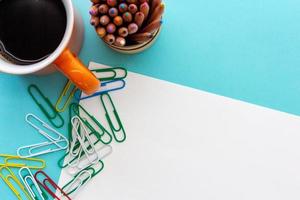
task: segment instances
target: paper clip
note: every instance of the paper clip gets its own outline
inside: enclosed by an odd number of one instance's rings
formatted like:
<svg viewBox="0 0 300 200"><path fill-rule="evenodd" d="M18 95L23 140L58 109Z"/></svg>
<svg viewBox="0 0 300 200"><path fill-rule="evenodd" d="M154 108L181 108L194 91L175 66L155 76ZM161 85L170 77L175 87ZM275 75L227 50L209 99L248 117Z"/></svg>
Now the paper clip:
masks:
<svg viewBox="0 0 300 200"><path fill-rule="evenodd" d="M65 168L70 163L64 164L64 162L66 157L69 155L74 157L74 160L81 149L81 147L79 141L77 140L77 136L74 129L77 128L78 130L76 131L80 131L79 127L80 126L76 124L73 128L72 121L72 117L70 120L71 133L68 134L70 135L69 138L70 142L69 143L69 148L67 152L58 160L58 166L62 168ZM79 124L79 121L77 121L75 122ZM72 158L68 160L73 160ZM75 153L72 151L76 151Z"/></svg>
<svg viewBox="0 0 300 200"><path fill-rule="evenodd" d="M30 113L26 115L25 120L25 121L35 129L42 135L48 139L51 142L55 143L55 144L61 141L61 140L65 141L66 144L64 146L60 146L58 143L57 146L62 147L60 148L65 149L68 147L69 143L67 138L53 128L49 125L43 121L35 115L31 113ZM54 135L57 137L55 138L48 133L44 131L44 130L40 128L43 127L48 131ZM32 121L34 120L39 124L37 125Z"/></svg>
<svg viewBox="0 0 300 200"><path fill-rule="evenodd" d="M34 177L29 168L25 167L24 167L19 170L19 175L28 192L32 199L37 200L38 200L40 199L45 200L44 195L39 186L34 178ZM37 194L34 192L35 190L37 193Z"/></svg>
<svg viewBox="0 0 300 200"><path fill-rule="evenodd" d="M71 123L72 121L72 140L70 144L69 152L69 158L67 162L67 165L70 166L77 166L79 163L80 157L86 152L82 150L82 149L86 147L82 145L78 139L78 133L82 133L80 131L85 127L81 127L80 121L77 118L75 119L72 118ZM85 148L90 149L95 146L92 146L89 145ZM88 139L83 140L88 142L87 143L91 142L89 137L89 139Z"/></svg>
<svg viewBox="0 0 300 200"><path fill-rule="evenodd" d="M86 164L81 166L83 167L71 167L67 168L67 173L73 176L77 174L81 171L85 169L92 168L96 167L96 165L98 169L99 168L97 172L100 173L104 167L104 164L102 160L99 160L98 162L94 164L90 164L88 165L85 163Z"/></svg>
<svg viewBox="0 0 300 200"><path fill-rule="evenodd" d="M61 200L63 198L61 198L63 195L64 199L67 198L69 200L71 200L71 198L55 183L45 172L41 171L37 171L34 176L35 179L38 184L47 191L47 193L51 195L51 196L57 200ZM60 192L61 195L57 196L56 193L57 191ZM53 191L49 188L54 188L55 190ZM38 177L41 176L40 178ZM42 177L44 178L41 178Z"/></svg>
<svg viewBox="0 0 300 200"><path fill-rule="evenodd" d="M114 137L116 141L120 143L125 141L126 139L126 134L123 126L118 113L112 100L109 94L107 93L100 95L101 102L105 110L105 115L110 127ZM109 106L112 107L113 111L113 117L117 123L117 128L114 124L112 118L109 114L106 103L105 104L104 98L107 97L109 101Z"/></svg>
<svg viewBox="0 0 300 200"><path fill-rule="evenodd" d="M69 138L72 138L72 127L73 129L71 121L73 116L77 115L78 111L75 110L79 108L75 106L78 104L72 103L69 105L69 109L68 124L68 134Z"/></svg>
<svg viewBox="0 0 300 200"><path fill-rule="evenodd" d="M99 159L99 157L97 153L93 142L92 142L86 126L78 116L74 116L72 119L72 126L75 127L74 130L81 147L88 159L91 164L95 164ZM80 127L82 131L79 134L78 127ZM89 148L90 146L90 150Z"/></svg>
<svg viewBox="0 0 300 200"><path fill-rule="evenodd" d="M90 170L94 173L92 173L92 178L99 174L104 168L104 164L101 159L99 162L93 165L89 166L86 168L84 169L86 170Z"/></svg>
<svg viewBox="0 0 300 200"><path fill-rule="evenodd" d="M70 155L70 149L72 150L72 148L70 148L69 151L64 154L58 161L57 163L60 168L63 168L70 167L78 165L78 168L83 169L83 167L81 166L79 166L78 162L83 161L84 161L85 157L84 152L82 152L76 156ZM101 159L102 159L109 155L112 151L112 147L109 145L105 145L101 147L96 149L100 158ZM75 149L79 150L80 146L79 142L74 146L74 150ZM94 142L94 147L99 141L99 140ZM102 153L104 151L107 149L106 153ZM92 131L92 133L90 135L94 133ZM68 160L67 161L67 162L64 161ZM88 162L88 164L87 167L89 164ZM86 167L85 165L84 167Z"/></svg>
<svg viewBox="0 0 300 200"><path fill-rule="evenodd" d="M29 124L35 129L42 135L46 138L48 139L48 141L31 145L22 146L17 149L17 153L19 157L25 158L37 156L62 150L67 149L69 145L69 142L67 138L57 131L44 122L36 116L35 115L30 113L31 114L27 114L25 119L28 124ZM34 119L39 125L34 124L30 119ZM50 133L48 133L39 127L43 127ZM54 139L53 135L57 136ZM23 154L24 151L26 151L26 154ZM33 151L37 151L38 152L33 152ZM48 134L51 133L52 135Z"/></svg>
<svg viewBox="0 0 300 200"><path fill-rule="evenodd" d="M64 121L61 115L56 111L54 107L50 101L41 91L36 85L31 85L28 87L28 91L30 95L34 101L45 115L52 125L57 128L61 128L64 124ZM44 102L45 106L49 107L51 113L47 112L47 110L42 104L42 103L37 100L37 96L40 96L40 97ZM55 119L58 117L60 123L58 124L55 123ZM37 95L36 97L33 92L34 89L35 90Z"/></svg>
<svg viewBox="0 0 300 200"><path fill-rule="evenodd" d="M99 162L95 164L89 166L80 171L76 174L72 180L63 187L62 188L68 195L73 194L73 196L75 196L79 189L86 185L89 180L90 180L102 171L104 167L104 164L100 159ZM83 172L87 175L85 179L80 178L83 174ZM77 182L78 184L75 183Z"/></svg>
<svg viewBox="0 0 300 200"><path fill-rule="evenodd" d="M104 167L104 163L102 162L102 158L103 159L112 153L112 147L109 145L105 145L96 150L99 157L99 158L98 162L94 163L91 164L87 158L88 157L84 154L81 154L77 156L77 157L67 161L67 172L72 175L76 174L82 170L87 168L90 167L101 166L97 168L99 168L99 173ZM72 163L72 165L68 164L71 163ZM75 165L74 163L75 160Z"/></svg>
<svg viewBox="0 0 300 200"><path fill-rule="evenodd" d="M1 154L0 153L0 157L3 157L4 159L4 163L0 163L0 167L4 166L6 167L19 168L26 167L32 169L42 169L46 167L46 163L44 160L35 158L22 158L18 156L13 155ZM31 162L40 165L28 165L27 162ZM24 163L20 163L21 160Z"/></svg>
<svg viewBox="0 0 300 200"><path fill-rule="evenodd" d="M61 188L67 193L65 194L71 195L72 193L75 197L75 195L79 190L81 188L87 184L89 180L91 180L93 173L88 170L83 170L77 174L73 179L64 186Z"/></svg>
<svg viewBox="0 0 300 200"><path fill-rule="evenodd" d="M83 169L87 169L88 167L95 166L99 166L99 163L101 167L99 168L103 168L104 167L104 163L101 161L105 158L112 153L112 147L109 145L104 145L96 150L99 157L99 162L91 164L88 160L86 155L85 154L81 154L72 160L68 160L67 165L68 167L67 172L72 175L75 174L76 174ZM68 163L71 163L75 161L75 159L77 159L76 164L69 165L71 164Z"/></svg>
<svg viewBox="0 0 300 200"><path fill-rule="evenodd" d="M110 68L106 68L90 70L96 75L96 77L102 81L106 81L117 80L123 79L127 77L127 70L125 68L119 67L114 67ZM119 71L124 74L119 76L118 75L118 71ZM109 76L102 76L100 75L110 74L112 74Z"/></svg>
<svg viewBox="0 0 300 200"><path fill-rule="evenodd" d="M67 107L71 101L77 89L78 88L74 85L73 85L71 81L68 81L64 87L64 88L59 97L55 105L55 108L57 112L64 112ZM64 103L61 108L60 105L61 104L63 99L67 94L70 89L69 95L66 99L65 103ZM71 88L72 86L72 90Z"/></svg>
<svg viewBox="0 0 300 200"><path fill-rule="evenodd" d="M104 128L98 120L88 112L87 111L85 108L78 104L72 104L73 111L92 132L94 132L94 133L98 140L100 140L103 144L107 144L111 143L112 139L112 137L110 133ZM84 119L83 119L83 115L87 117ZM81 111L83 112L80 112Z"/></svg>
<svg viewBox="0 0 300 200"><path fill-rule="evenodd" d="M11 170L10 168L6 167L0 167L0 176L7 185L12 191L14 193L18 200L23 200L22 196L21 195L20 191L17 190L15 186L18 186L21 190L21 192L25 194L26 198L30 200L33 200L27 192L24 186L23 185ZM5 170L7 171L7 175L4 175L3 172ZM15 184L12 183L14 182Z"/></svg>
<svg viewBox="0 0 300 200"><path fill-rule="evenodd" d="M92 95L89 96L85 94L78 90L79 91L75 92L75 97L78 101L90 98L101 95L101 94L114 91L123 89L124 88L126 84L124 80L111 80L113 81L102 82L101 85L100 91L97 92ZM83 95L80 97L81 93Z"/></svg>

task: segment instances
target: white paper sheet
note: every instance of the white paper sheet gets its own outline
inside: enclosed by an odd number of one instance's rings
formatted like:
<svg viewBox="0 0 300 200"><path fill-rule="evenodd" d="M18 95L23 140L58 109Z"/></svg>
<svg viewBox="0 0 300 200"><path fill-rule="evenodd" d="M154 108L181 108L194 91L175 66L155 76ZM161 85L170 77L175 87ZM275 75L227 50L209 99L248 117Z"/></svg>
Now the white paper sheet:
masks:
<svg viewBox="0 0 300 200"><path fill-rule="evenodd" d="M104 170L87 184L74 199L83 200L172 200L180 200L184 199L195 200L295 200L300 198L300 118L295 116L224 97L130 72L126 80L127 84L125 89L111 94L127 133L127 140L122 144L113 143L113 153L104 160L105 166ZM82 105L109 129L105 119L99 97L80 102ZM63 170L59 185L63 185L70 178ZM92 67L100 67L92 63Z"/></svg>

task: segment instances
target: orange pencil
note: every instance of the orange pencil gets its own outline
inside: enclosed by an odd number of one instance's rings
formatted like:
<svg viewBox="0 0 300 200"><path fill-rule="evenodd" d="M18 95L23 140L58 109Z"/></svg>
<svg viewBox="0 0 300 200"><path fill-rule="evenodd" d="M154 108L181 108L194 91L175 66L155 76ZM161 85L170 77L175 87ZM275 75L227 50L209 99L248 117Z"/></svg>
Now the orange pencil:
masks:
<svg viewBox="0 0 300 200"><path fill-rule="evenodd" d="M106 35L106 29L103 27L98 26L96 30L97 34L102 38Z"/></svg>
<svg viewBox="0 0 300 200"><path fill-rule="evenodd" d="M118 26L121 26L123 23L123 18L119 16L116 16L113 20L114 24Z"/></svg>

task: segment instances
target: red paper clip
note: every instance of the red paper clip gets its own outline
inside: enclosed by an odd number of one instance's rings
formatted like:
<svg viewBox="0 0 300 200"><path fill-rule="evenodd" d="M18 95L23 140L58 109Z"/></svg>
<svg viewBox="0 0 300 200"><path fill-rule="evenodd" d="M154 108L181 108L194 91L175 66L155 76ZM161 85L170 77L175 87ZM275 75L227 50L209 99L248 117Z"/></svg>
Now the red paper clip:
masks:
<svg viewBox="0 0 300 200"><path fill-rule="evenodd" d="M46 173L40 170L35 173L34 177L38 184L42 187L54 198L58 200L61 200L61 197L66 197L63 199L68 198L66 199L71 200L71 198L59 187L58 186ZM41 180L40 181L38 177L40 173L42 175L46 178L44 178ZM62 195L63 196L58 197L56 194L57 189ZM54 188L55 190L56 191L52 191L47 185L47 181L49 183L50 187Z"/></svg>

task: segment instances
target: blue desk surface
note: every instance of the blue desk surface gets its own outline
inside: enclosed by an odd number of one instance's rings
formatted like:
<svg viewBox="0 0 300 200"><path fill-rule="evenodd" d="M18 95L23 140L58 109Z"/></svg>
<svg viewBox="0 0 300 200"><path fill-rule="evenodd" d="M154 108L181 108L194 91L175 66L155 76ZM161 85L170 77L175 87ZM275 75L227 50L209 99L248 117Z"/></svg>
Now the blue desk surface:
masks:
<svg viewBox="0 0 300 200"><path fill-rule="evenodd" d="M167 6L162 33L154 46L150 49L140 54L134 55L122 55L106 47L94 32L93 28L89 24L88 10L91 3L87 0L73 0L75 6L82 13L85 24L85 39L83 48L80 56L86 65L90 60L114 66L119 65L124 66L132 71L218 94L279 110L300 115L300 24L300 11L299 2L295 0L264 0L246 0L242 1L236 0L194 0L188 1L170 0L164 0ZM27 93L27 86L32 83L38 84L51 100L55 101L65 82L65 78L57 73L48 76L40 77L28 76L24 77L0 74L0 152L14 154L18 146L38 142L43 139L30 127L24 121L25 114L31 112L42 115ZM43 156L48 162L47 172L57 181L59 175L59 169L55 162L64 152ZM11 193L0 180L0 199L12 199ZM66 133L65 128L60 130Z"/></svg>

